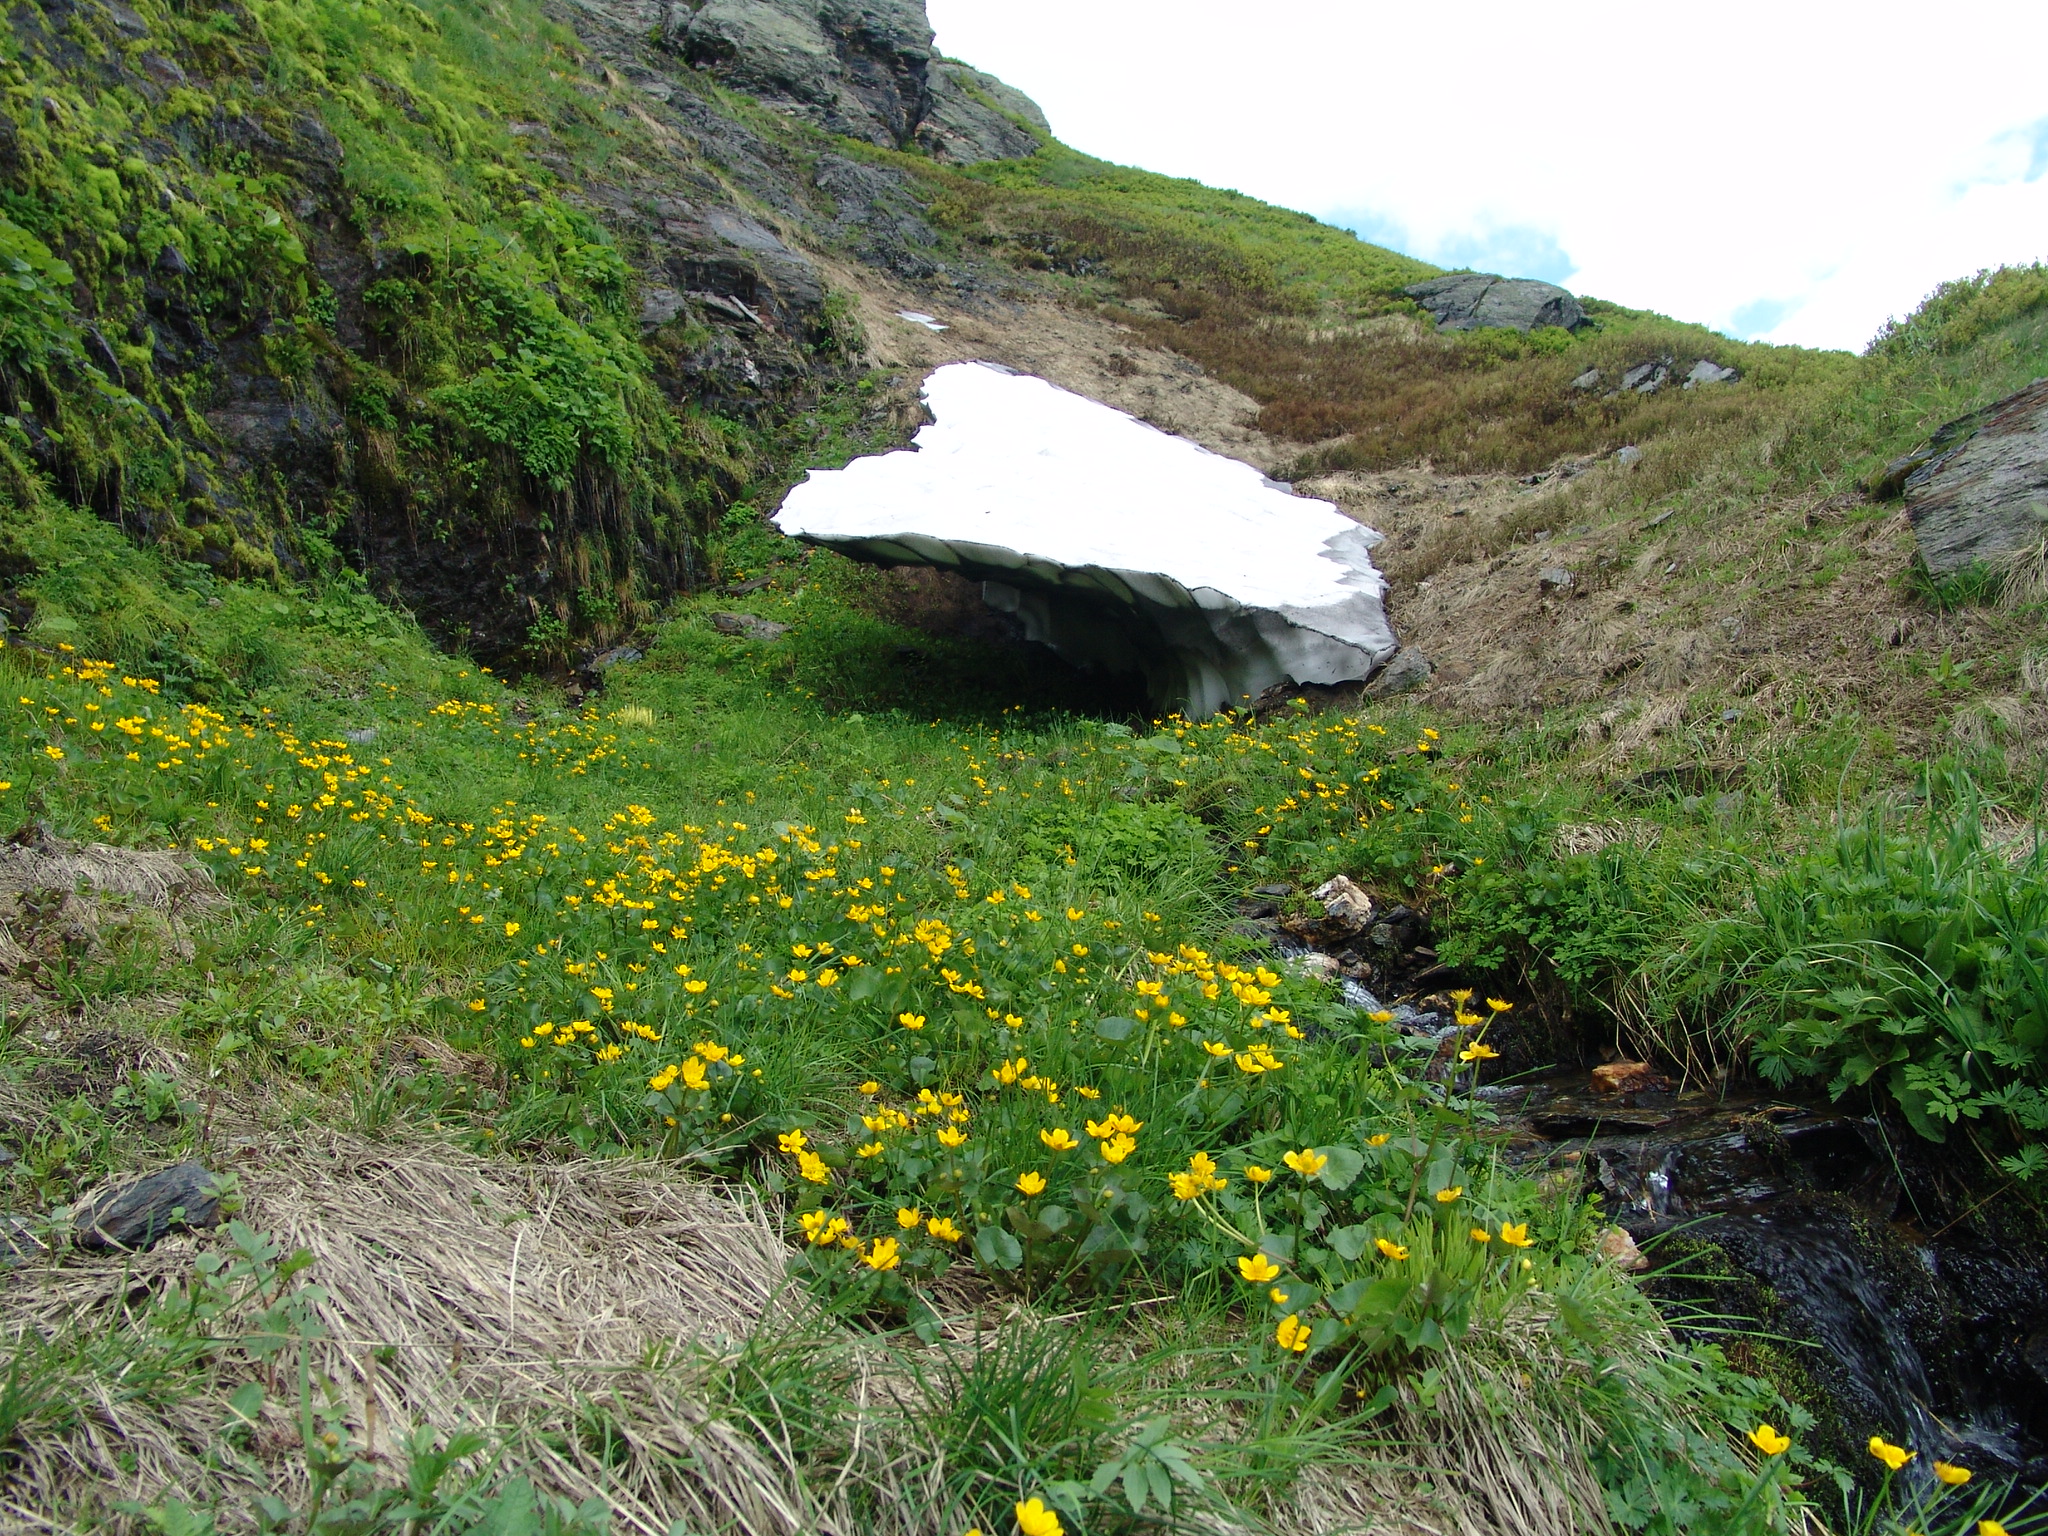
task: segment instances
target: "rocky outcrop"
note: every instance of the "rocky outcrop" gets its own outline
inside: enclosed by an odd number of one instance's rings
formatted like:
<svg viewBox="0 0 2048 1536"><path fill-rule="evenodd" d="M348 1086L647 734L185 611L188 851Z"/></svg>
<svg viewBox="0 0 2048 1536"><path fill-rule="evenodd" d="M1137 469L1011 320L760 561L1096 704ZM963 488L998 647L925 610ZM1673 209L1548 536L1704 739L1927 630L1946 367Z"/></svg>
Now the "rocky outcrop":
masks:
<svg viewBox="0 0 2048 1536"><path fill-rule="evenodd" d="M674 0L662 26L669 45L694 67L711 72L722 82L835 133L898 149L923 148L939 158L965 163L1029 155L1048 131L1043 116L1029 98L991 77L937 55L922 0Z"/></svg>
<svg viewBox="0 0 2048 1536"><path fill-rule="evenodd" d="M982 581L988 604L1019 619L1026 635L1090 671L1142 675L1155 705L1199 717L1255 699L1279 684L1333 684L1371 679L1398 651L1382 605L1384 582L1368 553L1381 537L1324 502L1298 496L1254 469L1037 379L985 364L958 363L933 372L923 392L935 422L918 433L914 450L870 456L837 471L816 471L791 492L774 520L781 531L880 565L933 565Z"/></svg>
<svg viewBox="0 0 2048 1536"><path fill-rule="evenodd" d="M1513 279L1491 274L1457 273L1407 286L1403 291L1436 319L1439 330L1458 331L1492 327L1510 328L1523 331L1548 326L1577 330L1590 322L1581 305L1570 292L1554 284L1528 279Z"/></svg>
<svg viewBox="0 0 2048 1536"><path fill-rule="evenodd" d="M1903 493L1923 562L1931 576L1948 577L1976 564L1998 566L2041 549L2048 534L2048 378L1942 427L1919 450L1890 462L1868 487L1881 497Z"/></svg>

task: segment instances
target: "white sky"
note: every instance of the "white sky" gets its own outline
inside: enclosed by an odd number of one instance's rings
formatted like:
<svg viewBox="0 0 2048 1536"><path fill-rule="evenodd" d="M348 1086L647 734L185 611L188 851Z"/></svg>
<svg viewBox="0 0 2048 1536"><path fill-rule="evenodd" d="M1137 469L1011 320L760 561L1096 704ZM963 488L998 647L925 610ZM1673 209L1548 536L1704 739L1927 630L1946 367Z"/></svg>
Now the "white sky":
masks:
<svg viewBox="0 0 2048 1536"><path fill-rule="evenodd" d="M2048 4L2040 0L1867 0L1720 0L1704 5L1582 0L1417 4L1409 0L927 0L940 48L1032 94L1063 141L1105 159L1227 187L1318 216L1430 261L1558 280L1577 291L1766 340L1859 349L1888 316L1906 314L1936 283L1988 266L2048 259Z"/></svg>

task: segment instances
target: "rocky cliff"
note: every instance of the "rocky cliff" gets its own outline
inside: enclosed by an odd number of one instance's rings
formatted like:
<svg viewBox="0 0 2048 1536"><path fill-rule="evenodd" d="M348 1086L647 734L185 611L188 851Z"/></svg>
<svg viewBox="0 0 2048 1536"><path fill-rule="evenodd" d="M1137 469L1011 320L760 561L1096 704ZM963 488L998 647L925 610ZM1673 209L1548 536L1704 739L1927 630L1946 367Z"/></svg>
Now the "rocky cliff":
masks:
<svg viewBox="0 0 2048 1536"><path fill-rule="evenodd" d="M956 163L1034 152L1045 124L1028 99L933 52L931 28L915 0L766 0L471 7L299 0L263 8L46 0L11 11L0 112L0 252L15 280L0 301L0 445L16 510L53 491L192 564L236 577L294 576L347 560L420 615L440 638L490 657L538 660L621 630L663 594L701 578L703 532L787 451L791 424L860 371L860 334L825 268L836 261L952 288L978 280L923 216L930 191L868 146ZM18 624L33 616L21 589L48 559L20 514L1 532L0 567Z"/></svg>

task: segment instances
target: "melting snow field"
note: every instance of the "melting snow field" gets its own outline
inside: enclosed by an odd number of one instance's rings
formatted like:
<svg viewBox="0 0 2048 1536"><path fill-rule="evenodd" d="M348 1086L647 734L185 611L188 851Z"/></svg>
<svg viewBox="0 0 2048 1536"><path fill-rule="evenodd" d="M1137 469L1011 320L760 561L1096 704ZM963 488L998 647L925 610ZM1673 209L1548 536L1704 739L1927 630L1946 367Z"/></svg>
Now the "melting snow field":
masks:
<svg viewBox="0 0 2048 1536"><path fill-rule="evenodd" d="M940 565L983 580L986 601L1021 618L1027 634L1087 668L1144 673L1155 703L1201 717L1282 683L1334 683L1366 679L1399 648L1381 607L1385 582L1368 555L1380 537L1325 502L1295 496L1254 469L1043 381L984 364L960 363L936 369L923 388L934 422L917 432L914 448L863 458L838 471L812 471L773 519L782 532L876 563Z"/></svg>

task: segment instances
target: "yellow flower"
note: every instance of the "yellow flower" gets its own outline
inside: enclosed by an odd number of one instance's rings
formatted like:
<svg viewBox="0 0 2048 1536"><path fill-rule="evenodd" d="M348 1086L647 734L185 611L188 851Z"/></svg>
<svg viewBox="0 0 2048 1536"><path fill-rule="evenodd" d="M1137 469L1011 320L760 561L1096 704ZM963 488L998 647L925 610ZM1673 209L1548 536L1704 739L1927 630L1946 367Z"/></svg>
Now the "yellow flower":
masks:
<svg viewBox="0 0 2048 1536"><path fill-rule="evenodd" d="M1483 1228L1475 1227L1470 1230L1470 1236L1472 1240L1483 1243L1491 1242L1491 1235Z"/></svg>
<svg viewBox="0 0 2048 1536"><path fill-rule="evenodd" d="M1099 1149L1106 1162L1120 1165L1137 1146L1135 1139L1127 1135L1120 1134L1099 1144Z"/></svg>
<svg viewBox="0 0 2048 1536"><path fill-rule="evenodd" d="M1517 1248L1526 1248L1533 1245L1533 1240L1527 1236L1527 1223L1513 1223L1503 1222L1500 1232L1500 1240L1506 1245Z"/></svg>
<svg viewBox="0 0 2048 1536"><path fill-rule="evenodd" d="M881 1155L885 1150L883 1142L878 1141L861 1145L856 1148L856 1155L863 1159L870 1159Z"/></svg>
<svg viewBox="0 0 2048 1536"><path fill-rule="evenodd" d="M1453 1002L1461 1007L1470 1001L1474 994L1471 988L1452 990L1448 995Z"/></svg>
<svg viewBox="0 0 2048 1536"><path fill-rule="evenodd" d="M1488 1008L1496 1014L1512 1010L1513 1004L1501 999L1490 998L1486 1000Z"/></svg>
<svg viewBox="0 0 2048 1536"><path fill-rule="evenodd" d="M806 1150L798 1153L799 1172L801 1177L809 1182L821 1184L829 1182L829 1171L823 1161L813 1153Z"/></svg>
<svg viewBox="0 0 2048 1536"><path fill-rule="evenodd" d="M1384 1145L1390 1138L1389 1133L1377 1133L1367 1139L1367 1145L1371 1147L1378 1147Z"/></svg>
<svg viewBox="0 0 2048 1536"><path fill-rule="evenodd" d="M898 1023L907 1030L916 1031L924 1028L927 1021L925 1016L914 1014L906 1011L899 1014Z"/></svg>
<svg viewBox="0 0 2048 1536"><path fill-rule="evenodd" d="M521 925L515 921L507 921L504 925L504 932L506 937L513 937L520 931Z"/></svg>
<svg viewBox="0 0 2048 1536"><path fill-rule="evenodd" d="M922 1220L922 1212L915 1207L898 1208L896 1218L899 1228L906 1230L914 1229L919 1226Z"/></svg>
<svg viewBox="0 0 2048 1536"><path fill-rule="evenodd" d="M1468 1063L1485 1060L1497 1059L1499 1053L1482 1041L1476 1041L1459 1052L1459 1059Z"/></svg>
<svg viewBox="0 0 2048 1536"><path fill-rule="evenodd" d="M1297 1315L1291 1314L1280 1322L1276 1329L1276 1340L1283 1349L1298 1353L1305 1352L1308 1346L1309 1328L1299 1320Z"/></svg>
<svg viewBox="0 0 2048 1536"><path fill-rule="evenodd" d="M1043 1192L1048 1184L1042 1174L1032 1170L1021 1175L1015 1180L1015 1187L1027 1197L1035 1197Z"/></svg>
<svg viewBox="0 0 2048 1536"><path fill-rule="evenodd" d="M1998 1521L1994 1519L1985 1519L1979 1521L1977 1529L1977 1536L2010 1536L2006 1528Z"/></svg>
<svg viewBox="0 0 2048 1536"><path fill-rule="evenodd" d="M864 1261L873 1271L884 1272L897 1268L901 1260L899 1245L894 1237L886 1237L877 1240L869 1251L862 1256Z"/></svg>
<svg viewBox="0 0 2048 1536"><path fill-rule="evenodd" d="M1767 1456L1776 1456L1783 1453L1791 1444L1790 1438L1780 1432L1772 1425L1766 1422L1758 1425L1748 1436L1752 1443Z"/></svg>
<svg viewBox="0 0 2048 1536"><path fill-rule="evenodd" d="M1385 1238L1380 1238L1375 1241L1375 1246L1381 1254L1392 1260L1403 1261L1409 1257L1409 1250L1406 1246L1395 1243Z"/></svg>
<svg viewBox="0 0 2048 1536"><path fill-rule="evenodd" d="M1074 1149L1079 1144L1064 1127L1056 1127L1049 1130L1041 1130L1040 1135L1041 1142L1050 1149L1057 1152Z"/></svg>
<svg viewBox="0 0 2048 1536"><path fill-rule="evenodd" d="M927 1223L927 1230L934 1239L949 1242L959 1242L965 1234L950 1218L931 1218Z"/></svg>
<svg viewBox="0 0 2048 1536"><path fill-rule="evenodd" d="M1960 1486L1968 1482L1972 1475L1969 1469L1953 1464L1937 1460L1932 1465L1933 1473L1939 1481L1948 1486Z"/></svg>
<svg viewBox="0 0 2048 1536"><path fill-rule="evenodd" d="M880 1092L880 1084L872 1079L858 1085L858 1091L864 1095L872 1096Z"/></svg>
<svg viewBox="0 0 2048 1536"><path fill-rule="evenodd" d="M1021 1536L1064 1536L1062 1525L1056 1513L1046 1507L1039 1498L1032 1499L1015 1503L1015 1517Z"/></svg>
<svg viewBox="0 0 2048 1536"><path fill-rule="evenodd" d="M1255 1165L1247 1165L1243 1173L1247 1180L1255 1184L1264 1184L1272 1179L1274 1173L1271 1169Z"/></svg>
<svg viewBox="0 0 2048 1536"><path fill-rule="evenodd" d="M966 1133L954 1127L950 1126L937 1132L937 1139L941 1144L949 1149L957 1149L968 1139Z"/></svg>
<svg viewBox="0 0 2048 1536"><path fill-rule="evenodd" d="M1897 1472L1913 1458L1915 1453L1903 1447L1891 1444L1877 1434L1869 1439L1868 1446L1871 1455L1885 1464L1890 1471Z"/></svg>
<svg viewBox="0 0 2048 1536"><path fill-rule="evenodd" d="M1220 1042L1213 1042L1205 1039L1201 1043L1205 1051L1213 1057L1225 1057L1232 1054L1232 1048L1228 1043Z"/></svg>
<svg viewBox="0 0 2048 1536"><path fill-rule="evenodd" d="M1282 1159L1285 1165L1305 1179L1314 1177L1320 1173L1327 1164L1329 1158L1310 1149L1304 1149L1298 1152L1287 1152Z"/></svg>
<svg viewBox="0 0 2048 1536"><path fill-rule="evenodd" d="M781 1134L778 1138L778 1145L781 1151L787 1154L798 1154L808 1145L807 1135L800 1128Z"/></svg>
<svg viewBox="0 0 2048 1536"><path fill-rule="evenodd" d="M1265 1253L1261 1253L1238 1258L1237 1265L1243 1278L1250 1283L1263 1284L1277 1277L1280 1272L1279 1268Z"/></svg>
<svg viewBox="0 0 2048 1536"><path fill-rule="evenodd" d="M1435 1198L1439 1203L1446 1204L1453 1203L1461 1197L1463 1192L1462 1186L1452 1186L1437 1192Z"/></svg>
<svg viewBox="0 0 2048 1536"><path fill-rule="evenodd" d="M1290 1294L1287 1290L1279 1287L1270 1288L1268 1293L1269 1299L1274 1305L1279 1306L1287 1304Z"/></svg>

